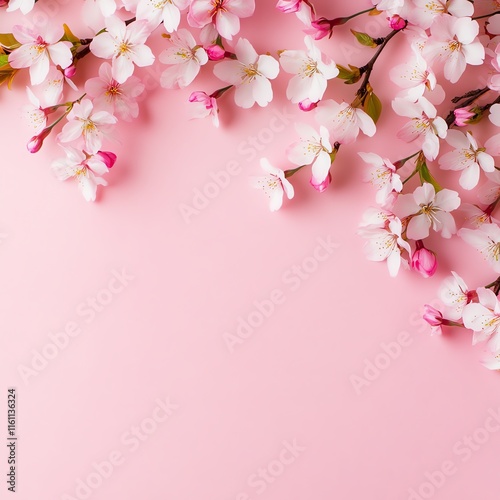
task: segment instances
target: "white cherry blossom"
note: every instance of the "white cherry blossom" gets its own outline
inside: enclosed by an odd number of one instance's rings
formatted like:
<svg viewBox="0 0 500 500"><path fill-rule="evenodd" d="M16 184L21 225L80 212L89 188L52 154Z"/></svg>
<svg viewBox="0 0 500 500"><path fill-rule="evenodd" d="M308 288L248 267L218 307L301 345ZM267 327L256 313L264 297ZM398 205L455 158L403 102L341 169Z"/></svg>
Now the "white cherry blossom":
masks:
<svg viewBox="0 0 500 500"><path fill-rule="evenodd" d="M435 232L440 232L444 238L450 238L456 231L456 224L451 212L457 209L460 205L460 199L457 192L447 189L443 189L436 193L433 185L429 183L425 183L421 186L417 187L413 193L401 195L397 199L394 210L397 216L403 220L407 220L407 237L414 240L421 240L427 238L431 227Z"/></svg>
<svg viewBox="0 0 500 500"><path fill-rule="evenodd" d="M465 71L467 64L472 65L481 65L485 57L485 50L483 45L477 38L479 31L479 24L468 17L463 17L459 18L448 15L437 17L431 26L431 36L427 42L424 49L423 54L426 59L444 66L444 77L452 83L457 82Z"/></svg>
<svg viewBox="0 0 500 500"><path fill-rule="evenodd" d="M163 71L161 78L161 86L167 88L184 88L191 84L199 73L201 66L208 62L208 56L205 50L201 46L197 44L192 34L187 29L181 29L170 36L169 41L171 45L160 54L159 59L163 63L171 66Z"/></svg>
<svg viewBox="0 0 500 500"><path fill-rule="evenodd" d="M332 152L332 147L330 143L328 130L321 125L319 133L312 127L301 123L297 123L296 128L301 140L293 144L288 151L288 159L297 166L312 164L312 173L313 181L317 184L321 184L328 176L332 160L330 156Z"/></svg>
<svg viewBox="0 0 500 500"><path fill-rule="evenodd" d="M280 55L280 61L281 65L286 72L294 75L290 81L287 88L287 98L295 104L308 99L314 103L322 99L327 87L327 82L338 75L339 71L334 61L329 60L325 60L320 49L315 45L313 40L310 36L306 36L304 41L308 51L294 50L285 50Z"/></svg>
<svg viewBox="0 0 500 500"><path fill-rule="evenodd" d="M58 65L64 69L72 64L73 58L70 48L71 42L60 41L64 33L63 28L57 25L47 24L46 26L38 28L36 32L28 28L21 26L13 26L13 34L17 41L23 45L12 51L9 56L9 63L14 68L29 68L31 83L33 85L42 84L49 73L51 61L54 65Z"/></svg>
<svg viewBox="0 0 500 500"><path fill-rule="evenodd" d="M319 124L326 126L330 133L333 141L345 144L354 142L358 136L360 130L367 136L371 137L376 133L376 128L375 124L370 116L360 108L356 108L345 102L339 103L333 100L329 99L320 102L316 111L316 118Z"/></svg>
<svg viewBox="0 0 500 500"><path fill-rule="evenodd" d="M487 262L491 265L495 272L500 273L500 228L497 224L491 223L481 225L478 229L463 228L459 230L458 234L462 239L475 248L481 253Z"/></svg>
<svg viewBox="0 0 500 500"><path fill-rule="evenodd" d="M272 57L268 55L258 55L253 47L247 39L240 38L235 47L235 53L238 60L228 60L222 61L215 65L214 70L214 74L221 80L236 87L235 92L235 101L237 105L243 108L250 108L256 103L260 106L265 107L273 98L273 93L271 84L269 80L276 78L279 72L279 63Z"/></svg>
<svg viewBox="0 0 500 500"><path fill-rule="evenodd" d="M91 99L84 99L79 103L74 104L72 109L68 116L68 120L57 139L62 143L67 143L83 139L84 148L87 152L92 154L96 153L101 149L104 136L109 132L111 126L115 124L117 120L113 115L106 111L101 110L95 111Z"/></svg>
<svg viewBox="0 0 500 500"><path fill-rule="evenodd" d="M440 147L439 138L445 138L447 134L447 126L446 121L442 118L437 116L437 111L433 104L425 98L421 97L416 103L414 103L402 98L393 99L392 106L395 112L399 115L411 118L411 120L398 131L397 137L408 143L415 142L422 149L425 156L428 160L433 160L438 156Z"/></svg>
<svg viewBox="0 0 500 500"><path fill-rule="evenodd" d="M285 194L289 200L294 197L294 189L291 183L286 179L285 172L282 170L273 166L265 157L260 160L261 167L268 175L261 177L254 178L254 188L262 189L269 199L269 207L271 211L276 211L281 208Z"/></svg>
<svg viewBox="0 0 500 500"><path fill-rule="evenodd" d="M141 67L152 65L155 58L150 48L145 44L150 34L150 30L146 21L134 21L127 26L125 22L115 16L106 19L106 30L95 37L90 45L90 49L94 55L101 58L108 59L112 59L112 68L113 76L118 83L123 83L134 73L134 65Z"/></svg>

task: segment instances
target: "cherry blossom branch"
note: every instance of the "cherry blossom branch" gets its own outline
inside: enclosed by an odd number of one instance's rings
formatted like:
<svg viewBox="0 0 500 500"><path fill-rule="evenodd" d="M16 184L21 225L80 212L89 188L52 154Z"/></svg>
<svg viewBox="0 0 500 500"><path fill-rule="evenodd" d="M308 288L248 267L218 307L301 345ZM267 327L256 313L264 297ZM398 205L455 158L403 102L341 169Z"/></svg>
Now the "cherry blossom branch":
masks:
<svg viewBox="0 0 500 500"><path fill-rule="evenodd" d="M385 37L374 55L367 64L360 68L360 75L364 74L364 78L360 87L358 90L357 94L361 102L366 98L367 93L367 89L371 75L373 71L375 63L389 42L400 30L394 30Z"/></svg>
<svg viewBox="0 0 500 500"><path fill-rule="evenodd" d="M500 10L487 14L479 16L473 17L472 16L472 20L479 20L481 19L490 17L497 14L500 14Z"/></svg>
<svg viewBox="0 0 500 500"><path fill-rule="evenodd" d="M464 96L470 96L469 98L455 107L454 109L450 111L445 120L449 127L453 125L455 121L455 111L458 109L467 107L474 103L476 100L491 90L487 87L475 91L471 91L466 94L462 97L453 99L452 102L456 103L461 101Z"/></svg>

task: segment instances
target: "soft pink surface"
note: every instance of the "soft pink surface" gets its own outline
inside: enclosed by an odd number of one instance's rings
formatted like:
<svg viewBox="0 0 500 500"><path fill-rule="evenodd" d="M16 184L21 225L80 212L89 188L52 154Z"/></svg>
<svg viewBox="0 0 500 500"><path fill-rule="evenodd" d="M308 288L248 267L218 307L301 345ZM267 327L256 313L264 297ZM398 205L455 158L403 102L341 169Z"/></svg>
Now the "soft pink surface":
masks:
<svg viewBox="0 0 500 500"><path fill-rule="evenodd" d="M499 376L481 367L482 348L471 349L470 334L458 331L431 338L420 317L422 304L434 301L440 280L454 267L474 286L491 281L491 272L476 253L459 240L449 242L437 276L429 281L405 272L394 281L384 266L365 261L362 241L355 233L361 214L374 200L374 188L359 181L363 167L355 151L373 151L396 159L414 151L390 134L403 121L392 113L387 99L392 90L385 71L401 49L396 43L381 59L373 78L387 106L376 137L343 149L335 166L334 184L321 196L308 186L308 172L297 175L296 198L277 214L269 214L263 194L249 188L249 177L260 174L257 160L261 155L280 165L286 146L296 138L292 121L313 118L289 106L292 117L273 119L286 105L284 91L288 77L282 74L274 87L278 98L267 109L237 110L229 94L222 100L221 129L215 130L208 121L188 121L188 91L151 90L141 107L141 119L122 129L117 162L95 204L85 203L72 182L58 183L47 167L59 151L49 142L39 154L30 156L24 148L29 134L18 112L26 100L22 87L0 93L2 164L0 172L0 232L7 235L0 246L2 342L1 351L2 409L8 386L17 386L19 402L18 499L31 500L85 498L75 492L78 479L86 480L98 463L119 452L123 461L91 494L92 500L246 500L258 498L273 500L399 500L429 498L444 500L498 500L499 425L488 419L491 411L500 422ZM302 47L301 26L294 16L278 15L271 0L260 0L255 18L243 22L243 32L262 51ZM63 330L68 322L76 321L83 331L41 371L24 383L18 370L50 342L49 334ZM187 224L179 206L192 203L194 192L211 182L210 174L224 169L230 162L238 162L242 171ZM223 334L235 334L239 317L246 317L277 288L286 300L231 353ZM125 270L136 278L87 324L77 306L106 287L114 271ZM135 451L126 439L133 426L151 424L158 398L168 398L179 407ZM329 237L340 246L306 278L293 285L286 273L313 255L319 239ZM320 44L341 62L361 63L369 58L370 49L358 49L343 27L337 39ZM387 362L382 345L396 341L403 331L406 343L385 368L356 390L353 376L362 377L367 361ZM371 6L367 0L338 5L326 0L317 3L323 15L345 15ZM246 142L271 124L280 129L258 152ZM329 97L351 96L354 89L335 81ZM208 69L192 90L217 88ZM348 27L363 29L368 21L384 35L380 20L363 18ZM296 457L282 451L295 441L302 448ZM0 32L6 30L11 18L1 13ZM255 478L270 466L268 483ZM65 5L55 16L68 22ZM5 410L1 410L1 435L5 435ZM431 472L438 487L424 485ZM1 471L6 470L6 451L0 455ZM448 461L448 476L436 473ZM2 479L1 497L10 498ZM474 76L465 87L475 88Z"/></svg>

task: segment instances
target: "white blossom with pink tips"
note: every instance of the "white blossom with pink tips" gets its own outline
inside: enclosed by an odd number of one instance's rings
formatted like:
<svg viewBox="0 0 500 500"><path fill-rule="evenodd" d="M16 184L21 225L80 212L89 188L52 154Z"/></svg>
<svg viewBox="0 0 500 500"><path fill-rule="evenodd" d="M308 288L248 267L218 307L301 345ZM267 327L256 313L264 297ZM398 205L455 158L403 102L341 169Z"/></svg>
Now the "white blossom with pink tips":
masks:
<svg viewBox="0 0 500 500"><path fill-rule="evenodd" d="M459 320L462 316L464 308L470 300L470 295L468 287L464 281L456 272L452 271L450 276L445 279L441 285L438 294L439 298L445 306L445 314L447 318L454 320Z"/></svg>
<svg viewBox="0 0 500 500"><path fill-rule="evenodd" d="M80 103L76 103L68 115L68 121L64 126L57 139L62 143L69 143L82 139L84 148L89 153L93 154L98 152L101 148L104 137L109 134L110 129L117 121L116 117L104 110L99 110L95 111L91 99L83 99Z"/></svg>
<svg viewBox="0 0 500 500"><path fill-rule="evenodd" d="M246 18L252 16L255 10L255 0L192 0L188 15L188 22L192 27L201 28L213 22L218 33L223 37L230 40L240 31L240 18Z"/></svg>
<svg viewBox="0 0 500 500"><path fill-rule="evenodd" d="M403 185L400 176L396 172L396 168L389 159L385 158L385 159L374 153L368 153L360 152L358 153L362 160L370 166L365 175L364 180L371 183L377 188L376 198L376 202L381 205L384 205L393 191L398 193L402 191Z"/></svg>
<svg viewBox="0 0 500 500"><path fill-rule="evenodd" d="M95 201L98 184L106 187L107 183L101 176L109 171L106 161L98 154L94 155L90 155L80 150L70 146L63 147L66 154L65 157L57 160L52 163L52 169L57 178L62 181L73 178L78 182L79 189L86 201Z"/></svg>
<svg viewBox="0 0 500 500"><path fill-rule="evenodd" d="M441 156L439 160L440 167L445 170L453 170L462 172L459 180L461 186L465 189L470 190L477 186L479 180L481 168L484 172L495 172L495 162L492 156L487 153L485 148L480 147L475 139L469 131L465 134L456 130L449 130L447 135L446 140L455 150Z"/></svg>
<svg viewBox="0 0 500 500"><path fill-rule="evenodd" d="M49 73L51 62L55 65L59 65L63 69L71 65L73 58L70 48L72 43L64 41L60 41L64 33L63 28L57 25L47 24L46 26L38 28L36 32L28 28L19 25L13 27L13 34L18 42L22 44L21 46L10 53L8 58L10 65L14 68L29 68L31 84L35 85L43 83Z"/></svg>
<svg viewBox="0 0 500 500"><path fill-rule="evenodd" d="M375 227L373 226L363 227L358 230L358 234L368 240L365 245L365 253L368 260L380 262L386 261L390 276L395 277L399 272L402 261L402 252L405 251L411 256L411 249L409 243L402 238L402 224L399 218L395 217L382 227Z"/></svg>
<svg viewBox="0 0 500 500"><path fill-rule="evenodd" d="M194 91L189 98L189 102L192 103L191 110L191 118L205 118L210 116L215 127L219 127L219 112L216 98L209 95L201 91Z"/></svg>
<svg viewBox="0 0 500 500"><path fill-rule="evenodd" d="M265 157L260 160L260 165L267 175L260 177L254 178L254 188L262 189L269 199L269 207L271 211L276 211L280 209L283 203L284 194L289 199L294 198L294 189L291 183L287 179L284 171L272 165Z"/></svg>
<svg viewBox="0 0 500 500"><path fill-rule="evenodd" d="M457 192L447 189L442 189L436 193L433 185L429 183L425 183L421 186L417 187L413 193L400 195L397 200L394 209L395 214L403 220L407 220L406 233L409 238L415 240L422 240L428 237L431 227L435 232L440 232L444 238L450 238L456 231L456 226L455 221L451 212L457 209L460 205L461 201Z"/></svg>
<svg viewBox="0 0 500 500"><path fill-rule="evenodd" d="M221 80L236 87L235 92L235 101L237 105L243 108L250 108L256 103L260 106L265 107L273 98L273 92L271 84L269 80L277 78L279 71L279 64L277 60L268 55L259 55L247 39L240 38L235 47L235 53L238 60L232 60L222 61L215 65L214 70L214 74Z"/></svg>
<svg viewBox="0 0 500 500"><path fill-rule="evenodd" d="M46 127L47 121L47 115L41 105L40 101L29 87L26 88L28 97L30 104L23 107L23 115L26 120L27 121L33 135L37 135Z"/></svg>
<svg viewBox="0 0 500 500"><path fill-rule="evenodd" d="M171 45L160 54L159 60L170 67L163 71L161 78L161 85L165 88L184 88L190 85L194 80L198 74L202 66L208 62L208 55L204 48L197 44L192 34L187 29L181 29L170 36L169 41Z"/></svg>
<svg viewBox="0 0 500 500"><path fill-rule="evenodd" d="M498 224L500 221L491 215L490 211L486 209L480 208L479 206L468 203L465 203L461 205L460 211L465 217L463 226L475 229L480 227L484 224L490 223L494 223Z"/></svg>
<svg viewBox="0 0 500 500"><path fill-rule="evenodd" d="M483 287L476 289L479 303L469 303L464 308L462 316L465 327L473 331L473 345L481 342L488 341L491 351L500 351L500 303L493 291Z"/></svg>
<svg viewBox="0 0 500 500"><path fill-rule="evenodd" d="M150 30L146 21L134 21L127 26L125 22L115 16L106 19L106 31L96 36L90 45L90 49L95 56L105 59L112 59L112 70L114 79L119 83L123 83L134 73L134 65L141 67L149 66L153 64L155 58L150 48L145 44L150 34Z"/></svg>
<svg viewBox="0 0 500 500"><path fill-rule="evenodd" d="M281 65L286 72L294 75L290 81L287 88L287 98L294 103L298 103L308 99L313 102L317 102L322 99L327 87L328 80L334 78L340 73L334 61L325 59L320 49L315 45L313 40L310 36L306 36L304 42L308 51L294 50L286 50L280 53L280 61Z"/></svg>
<svg viewBox="0 0 500 500"><path fill-rule="evenodd" d="M130 121L138 116L139 112L139 107L137 100L142 94L146 88L139 78L132 76L125 82L120 84L113 78L111 65L106 62L99 67L99 76L88 80L85 85L85 90L88 96L92 98L94 107L106 111L115 116L126 121Z"/></svg>
<svg viewBox="0 0 500 500"><path fill-rule="evenodd" d="M146 20L151 27L151 28L155 28L163 22L165 29L168 33L172 33L178 29L181 19L181 11L185 10L189 5L189 0L139 0L137 7L136 16L138 20Z"/></svg>
<svg viewBox="0 0 500 500"><path fill-rule="evenodd" d="M495 272L500 273L500 228L497 224L491 223L481 225L478 229L461 228L458 234L461 238L481 253L485 259L492 267Z"/></svg>
<svg viewBox="0 0 500 500"><path fill-rule="evenodd" d="M359 108L355 108L346 102L337 102L332 99L321 101L316 110L316 118L319 124L326 126L330 133L333 141L343 144L348 144L354 142L359 134L360 130L367 136L372 137L376 131L376 126L372 118L366 112Z"/></svg>
<svg viewBox="0 0 500 500"><path fill-rule="evenodd" d="M416 52L413 58L406 62L391 69L389 73L391 80L402 89L400 96L414 102L424 95L426 90L433 90L436 88L437 80L434 73L420 53Z"/></svg>
<svg viewBox="0 0 500 500"><path fill-rule="evenodd" d="M413 5L411 11L411 22L422 28L426 29L430 27L438 16L450 15L457 18L462 17L472 17L474 10L474 5L467 0L412 0Z"/></svg>
<svg viewBox="0 0 500 500"><path fill-rule="evenodd" d="M500 351L496 351L498 352L493 352L488 355L482 362L485 367L490 370L500 370Z"/></svg>
<svg viewBox="0 0 500 500"><path fill-rule="evenodd" d="M448 15L437 17L431 26L431 35L424 48L423 55L427 60L444 66L444 77L452 83L456 83L465 71L467 64L477 66L483 63L485 56L485 50L483 45L477 38L479 31L479 24L468 17L463 17L459 18Z"/></svg>
<svg viewBox="0 0 500 500"><path fill-rule="evenodd" d="M442 118L437 116L437 111L433 104L422 96L418 101L414 103L402 98L393 99L392 106L395 112L399 115L411 118L411 120L398 131L397 137L406 142L415 142L422 150L425 156L429 160L433 160L438 156L440 147L439 138L444 139L447 134L447 126L446 121Z"/></svg>
<svg viewBox="0 0 500 500"><path fill-rule="evenodd" d="M313 182L316 186L322 184L328 176L332 161L330 154L332 153L332 147L330 143L329 134L326 127L321 126L319 133L309 125L301 123L297 123L295 127L301 139L292 145L288 150L288 159L297 166L312 165L312 172Z"/></svg>

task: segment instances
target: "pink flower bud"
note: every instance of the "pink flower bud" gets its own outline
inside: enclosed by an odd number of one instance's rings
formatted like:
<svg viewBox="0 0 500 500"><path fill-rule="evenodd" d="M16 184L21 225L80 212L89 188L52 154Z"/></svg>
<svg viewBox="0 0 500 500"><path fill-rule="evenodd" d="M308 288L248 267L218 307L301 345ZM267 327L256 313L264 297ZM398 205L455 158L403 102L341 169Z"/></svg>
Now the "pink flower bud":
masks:
<svg viewBox="0 0 500 500"><path fill-rule="evenodd" d="M417 243L417 249L413 254L411 264L412 268L419 272L423 276L426 278L430 277L434 275L437 269L437 259L435 253L430 250L424 247L422 241L418 239Z"/></svg>
<svg viewBox="0 0 500 500"><path fill-rule="evenodd" d="M303 0L279 0L277 3L276 7L280 12L287 13L294 13L298 11L299 10Z"/></svg>
<svg viewBox="0 0 500 500"><path fill-rule="evenodd" d="M218 61L224 59L225 57L226 51L221 46L217 45L212 45L208 47L204 47L210 60L214 61Z"/></svg>
<svg viewBox="0 0 500 500"><path fill-rule="evenodd" d="M316 40L320 40L327 36L331 37L333 33L333 28L334 24L331 24L336 20L331 21L325 18L319 18L319 19L312 21L310 27L303 31L310 35ZM342 24L341 22L337 24Z"/></svg>
<svg viewBox="0 0 500 500"><path fill-rule="evenodd" d="M469 124L469 120L475 116L475 113L471 112L470 108L459 108L454 110L455 120L455 125L462 127L466 126Z"/></svg>
<svg viewBox="0 0 500 500"><path fill-rule="evenodd" d="M310 183L312 187L321 193L321 192L325 191L328 186L330 185L332 178L330 173L328 173L328 175L322 182L318 182L314 177L311 177Z"/></svg>
<svg viewBox="0 0 500 500"><path fill-rule="evenodd" d="M76 66L73 64L63 70L63 73L66 78L70 78L70 79L74 77L76 73Z"/></svg>
<svg viewBox="0 0 500 500"><path fill-rule="evenodd" d="M318 106L318 102L314 102L309 99L304 99L306 100L301 101L298 105L301 110L306 112L310 111L314 109Z"/></svg>
<svg viewBox="0 0 500 500"><path fill-rule="evenodd" d="M403 18L396 14L389 18L389 24L392 29L398 31L404 29L407 25L407 21Z"/></svg>
<svg viewBox="0 0 500 500"><path fill-rule="evenodd" d="M114 165L116 161L117 157L114 153L106 151L97 151L99 152L95 155L97 156L101 159L108 169L111 169Z"/></svg>
<svg viewBox="0 0 500 500"><path fill-rule="evenodd" d="M39 151L43 145L45 138L49 135L51 131L51 127L48 127L44 129L38 135L31 138L27 145L27 148L30 153L35 153Z"/></svg>
<svg viewBox="0 0 500 500"><path fill-rule="evenodd" d="M439 326L443 324L443 316L441 312L430 305L424 305L424 310L423 319L430 325L434 327Z"/></svg>

